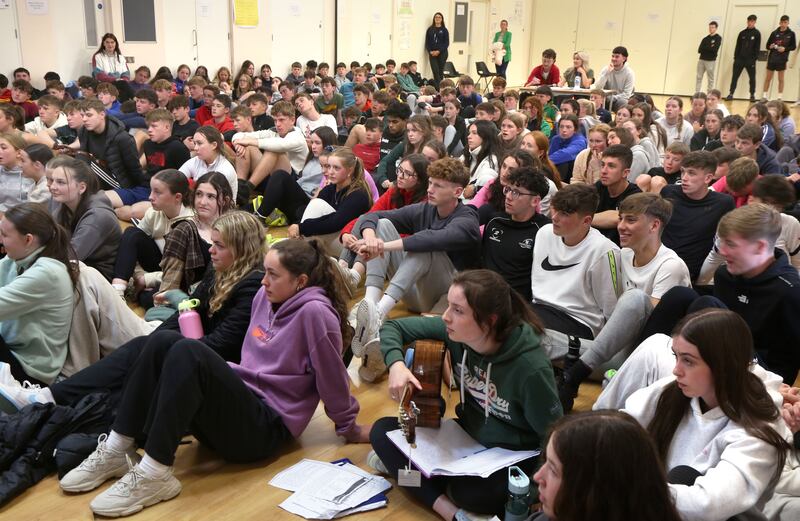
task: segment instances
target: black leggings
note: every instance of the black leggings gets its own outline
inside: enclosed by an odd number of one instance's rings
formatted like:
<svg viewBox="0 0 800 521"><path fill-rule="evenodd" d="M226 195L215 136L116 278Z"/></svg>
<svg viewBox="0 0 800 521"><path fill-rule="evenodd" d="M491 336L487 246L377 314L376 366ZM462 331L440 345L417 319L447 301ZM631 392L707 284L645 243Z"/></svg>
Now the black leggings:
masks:
<svg viewBox="0 0 800 521"><path fill-rule="evenodd" d="M13 353L3 338L0 336L0 362L9 363L11 375L17 380L21 382L27 381L35 385L47 386L46 384L36 378L29 375L25 370L22 365Z"/></svg>
<svg viewBox="0 0 800 521"><path fill-rule="evenodd" d="M107 391L118 399L124 386L131 367L137 360L150 336L141 336L133 339L124 344L105 357L67 378L49 387L57 405L73 405L92 392Z"/></svg>
<svg viewBox="0 0 800 521"><path fill-rule="evenodd" d="M276 208L282 211L291 223L299 222L305 209L309 203L310 199L289 172L282 170L277 170L267 177L264 184L264 193L262 203L256 212L264 218L268 217Z"/></svg>
<svg viewBox="0 0 800 521"><path fill-rule="evenodd" d="M489 515L494 514L502 518L508 491L508 469L500 469L486 478L468 476L446 477L439 476L430 478L421 477L421 486L405 488L409 493L431 509L438 496L445 494L460 508L476 513ZM386 435L387 432L398 429L398 417L384 417L375 422L370 433L370 440L372 447L387 469L392 477L397 478L398 470L408 465L408 455L402 453ZM533 473L536 459L532 458L516 464L529 475Z"/></svg>
<svg viewBox="0 0 800 521"><path fill-rule="evenodd" d="M133 274L137 261L145 271L150 272L160 271L160 265L162 254L154 239L137 227L131 225L123 233L119 247L113 272L113 278L128 280Z"/></svg>
<svg viewBox="0 0 800 521"><path fill-rule="evenodd" d="M224 359L203 343L182 337L179 333L163 331L151 334L130 372L122 396L113 430L123 435L134 437L146 434L145 452L161 463L171 466L178 445L186 431L190 432L228 461L238 463L253 462L269 457L292 437L279 415L250 390Z"/></svg>
<svg viewBox="0 0 800 521"><path fill-rule="evenodd" d="M172 465L177 447L185 433L189 432L228 461L237 463L254 462L271 456L292 437L279 415L252 392L220 356L201 342L185 338L175 331L160 331L131 341L111 355L50 389L57 403L68 403L91 389L123 389L113 430L123 435L139 438L146 437L145 452L162 464ZM104 367L97 367L105 361Z"/></svg>

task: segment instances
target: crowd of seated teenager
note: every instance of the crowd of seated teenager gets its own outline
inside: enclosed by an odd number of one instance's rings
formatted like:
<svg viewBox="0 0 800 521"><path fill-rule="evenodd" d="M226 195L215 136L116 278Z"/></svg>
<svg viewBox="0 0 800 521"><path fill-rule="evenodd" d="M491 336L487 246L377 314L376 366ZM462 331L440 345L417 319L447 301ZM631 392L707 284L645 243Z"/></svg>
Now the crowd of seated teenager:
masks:
<svg viewBox="0 0 800 521"><path fill-rule="evenodd" d="M393 418L362 426L346 369L352 355L367 386L388 376L389 399L398 400L405 385L420 386L404 362L404 346L417 339L443 340L452 360L450 383L460 390L455 414L467 433L484 445L546 451L519 464L538 484L542 510L534 519L588 519L618 513L614 519L726 519L762 513L786 521L800 513L800 469L791 434L800 431L800 390L792 388L800 369L800 225L796 202L800 190L799 141L788 106L777 99L731 116L718 91L666 98L662 113L649 95L637 93L626 47L614 48L610 64L595 74L586 51L573 53L572 66L562 73L550 48L522 87L497 77L485 98L471 77L424 80L414 62L376 64L296 62L284 74L246 60L238 69L169 68L128 67L114 34L105 34L88 74L71 87L50 76L43 92L35 91L24 68L0 97L0 232L5 257L0 261L0 408L12 414L35 402L72 406L94 391L105 390L120 404L115 418L86 459L59 480L63 490L82 493L119 478L91 502L95 514L126 516L181 493L172 469L178 444L187 431L231 463L260 461L284 449L303 432L321 399L339 435L349 442L372 443L367 465L393 478L408 462L385 435L398 426ZM448 521L502 513L507 493L507 468L484 478L423 478L419 487L400 488ZM76 310L112 295L150 310L123 335L109 335L101 319L75 325ZM579 470L597 449L589 440L639 454L643 479L624 483L607 465ZM568 415L584 381L610 379L595 408L622 410ZM204 334L194 341L179 334L177 304L196 297ZM554 87L580 83L586 99L552 95ZM635 487L659 505L627 500L619 487ZM289 238L265 244L270 227L283 227ZM392 319L398 305L427 317ZM121 316L117 306L101 306L113 324ZM433 32L446 26L438 12Z"/></svg>

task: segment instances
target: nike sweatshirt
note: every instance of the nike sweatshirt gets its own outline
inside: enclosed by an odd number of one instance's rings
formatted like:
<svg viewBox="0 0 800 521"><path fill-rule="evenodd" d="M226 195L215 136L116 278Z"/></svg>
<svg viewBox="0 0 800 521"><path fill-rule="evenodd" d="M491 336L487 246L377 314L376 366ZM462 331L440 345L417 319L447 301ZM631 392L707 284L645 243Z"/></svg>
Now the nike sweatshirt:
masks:
<svg viewBox="0 0 800 521"><path fill-rule="evenodd" d="M552 223L542 227L537 234L533 252L532 279L532 290L533 302L550 306L562 310L591 329L595 338L611 315L620 293L620 248L592 227L585 238L575 246L567 246L560 236L555 235Z"/></svg>

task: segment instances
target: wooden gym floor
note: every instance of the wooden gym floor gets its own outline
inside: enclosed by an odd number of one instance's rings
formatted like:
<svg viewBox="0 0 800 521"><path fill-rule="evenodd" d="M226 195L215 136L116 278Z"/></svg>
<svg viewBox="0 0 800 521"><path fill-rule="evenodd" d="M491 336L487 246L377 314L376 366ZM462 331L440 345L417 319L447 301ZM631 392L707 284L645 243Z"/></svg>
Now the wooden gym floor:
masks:
<svg viewBox="0 0 800 521"><path fill-rule="evenodd" d="M173 500L148 508L134 518L138 520L202 520L299 519L276 506L291 494L268 485L268 481L279 471L305 458L327 461L345 458L366 469L366 456L370 448L368 444L346 444L334 434L333 425L320 405L304 434L273 459L250 465L227 464L209 450L202 447L195 441L178 449L174 473L184 486L181 494ZM56 478L53 474L18 497L0 510L0 519L34 520L86 520L94 518L88 504L96 494L111 485L111 480L95 492L73 495L61 492ZM361 382L357 372L361 360L355 358L349 369L352 380L352 391L362 407L357 421L366 425L384 416L396 416L397 406L388 396L386 380L373 384ZM349 517L360 520L402 520L439 519L433 513L412 500L402 491L395 488L388 492L388 507ZM601 390L599 384L589 383L583 385L574 406L577 411L588 411ZM738 100L727 105L735 113L744 113L749 105L746 101ZM448 402L448 416L453 416L453 408L458 399L457 392L448 398L444 389L444 395ZM658 96L655 103L662 108L666 97ZM800 110L793 107L792 112L797 121ZM363 295L363 288L353 301L358 302ZM393 316L408 314L399 308ZM282 230L271 230L272 235L280 235Z"/></svg>

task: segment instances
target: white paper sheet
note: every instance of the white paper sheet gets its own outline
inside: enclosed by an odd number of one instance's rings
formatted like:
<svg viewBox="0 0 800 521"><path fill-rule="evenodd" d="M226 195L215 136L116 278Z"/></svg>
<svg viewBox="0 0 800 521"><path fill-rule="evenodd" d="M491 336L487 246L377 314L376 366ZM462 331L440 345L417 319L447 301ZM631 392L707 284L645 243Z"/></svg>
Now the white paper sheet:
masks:
<svg viewBox="0 0 800 521"><path fill-rule="evenodd" d="M448 476L463 475L487 477L494 472L518 462L538 455L540 451L536 450L526 451L513 451L496 447L487 449L473 439L453 419L443 419L440 429L416 428L416 448L411 449L411 460L426 477L438 475ZM408 454L409 446L401 430L387 432L388 437L404 454Z"/></svg>
<svg viewBox="0 0 800 521"><path fill-rule="evenodd" d="M278 506L284 509L308 519L332 519L336 516L379 507L382 503L377 503L358 508L361 504L390 488L391 484L383 478L369 473L351 464L336 465L318 461L305 459L279 473L269 482L272 486L295 492Z"/></svg>

